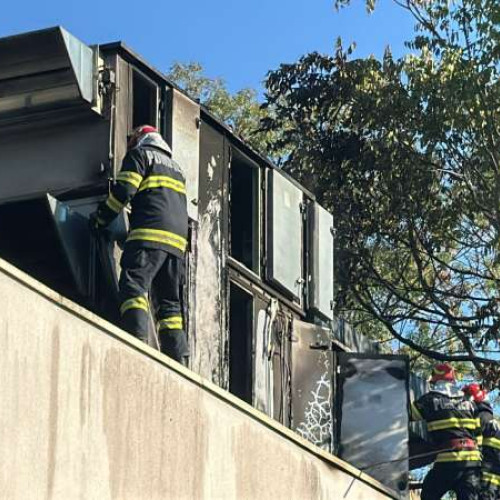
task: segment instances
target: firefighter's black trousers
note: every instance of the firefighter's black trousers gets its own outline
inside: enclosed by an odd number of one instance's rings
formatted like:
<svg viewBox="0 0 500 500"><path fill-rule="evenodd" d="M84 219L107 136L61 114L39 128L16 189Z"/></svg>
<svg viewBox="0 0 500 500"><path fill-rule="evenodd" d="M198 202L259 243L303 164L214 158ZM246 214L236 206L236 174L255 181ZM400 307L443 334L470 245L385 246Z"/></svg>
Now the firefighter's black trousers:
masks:
<svg viewBox="0 0 500 500"><path fill-rule="evenodd" d="M150 306L148 297L152 288L155 300L155 306L154 315L157 322L161 351L165 354L180 362L189 354L186 334L184 328L180 301L181 285L184 280L184 261L161 249L141 248L135 248L126 245L121 260L121 273L119 285L120 297L120 311L123 328L143 341L147 342L149 326L149 316Z"/></svg>
<svg viewBox="0 0 500 500"><path fill-rule="evenodd" d="M500 500L500 486L495 485L488 482L483 482L482 485L480 500Z"/></svg>
<svg viewBox="0 0 500 500"><path fill-rule="evenodd" d="M461 468L451 464L438 464L433 467L424 480L421 497L422 500L440 500L447 492L454 491L457 496L457 500L478 500L482 499L480 494L481 486L481 475L480 468Z"/></svg>

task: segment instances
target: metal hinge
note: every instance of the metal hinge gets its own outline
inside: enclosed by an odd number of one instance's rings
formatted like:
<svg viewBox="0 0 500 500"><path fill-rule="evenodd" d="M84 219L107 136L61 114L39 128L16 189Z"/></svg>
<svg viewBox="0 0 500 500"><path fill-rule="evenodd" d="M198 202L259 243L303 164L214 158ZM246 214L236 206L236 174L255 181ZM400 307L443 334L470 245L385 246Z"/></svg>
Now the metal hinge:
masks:
<svg viewBox="0 0 500 500"><path fill-rule="evenodd" d="M309 345L309 348L315 350L321 350L326 351L330 349L330 345L326 343L316 342Z"/></svg>
<svg viewBox="0 0 500 500"><path fill-rule="evenodd" d="M99 71L98 84L99 95L105 95L112 92L116 86L116 75L115 71L108 67L104 67Z"/></svg>

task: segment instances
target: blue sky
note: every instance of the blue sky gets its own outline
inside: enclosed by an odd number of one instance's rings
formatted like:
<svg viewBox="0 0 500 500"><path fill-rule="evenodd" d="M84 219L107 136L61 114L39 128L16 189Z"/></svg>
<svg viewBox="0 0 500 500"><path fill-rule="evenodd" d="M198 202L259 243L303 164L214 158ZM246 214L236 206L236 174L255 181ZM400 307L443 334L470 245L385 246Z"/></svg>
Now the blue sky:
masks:
<svg viewBox="0 0 500 500"><path fill-rule="evenodd" d="M160 0L156 2L121 0L88 1L60 0L26 0L21 2L3 2L0 20L0 37L31 30L57 25L62 25L77 37L90 44L122 40L161 71L167 71L173 61L200 61L205 68L207 75L224 77L232 91L245 87L259 88L268 70L276 67L282 62L292 62L307 51L331 52L336 38L340 35L346 42L357 41L357 54L362 57L369 54L382 55L385 47L389 44L397 55L403 50L403 41L411 36L413 23L406 13L392 4L391 0L379 0L380 8L369 17L364 8L364 0L353 0L354 6L339 13L334 12L331 0L256 0L245 2L234 0Z"/></svg>

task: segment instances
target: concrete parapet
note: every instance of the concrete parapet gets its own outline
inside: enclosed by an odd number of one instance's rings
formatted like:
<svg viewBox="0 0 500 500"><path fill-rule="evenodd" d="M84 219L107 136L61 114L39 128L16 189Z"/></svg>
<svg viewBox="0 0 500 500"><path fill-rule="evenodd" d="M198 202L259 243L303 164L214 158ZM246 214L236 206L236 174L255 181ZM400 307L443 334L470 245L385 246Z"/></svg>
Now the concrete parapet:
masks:
<svg viewBox="0 0 500 500"><path fill-rule="evenodd" d="M187 499L281 499L376 500L395 497L379 483L349 465L317 448L236 398L149 348L122 331L62 297L0 260L0 376L1 390L0 413L0 497L5 500L70 499L98 500Z"/></svg>

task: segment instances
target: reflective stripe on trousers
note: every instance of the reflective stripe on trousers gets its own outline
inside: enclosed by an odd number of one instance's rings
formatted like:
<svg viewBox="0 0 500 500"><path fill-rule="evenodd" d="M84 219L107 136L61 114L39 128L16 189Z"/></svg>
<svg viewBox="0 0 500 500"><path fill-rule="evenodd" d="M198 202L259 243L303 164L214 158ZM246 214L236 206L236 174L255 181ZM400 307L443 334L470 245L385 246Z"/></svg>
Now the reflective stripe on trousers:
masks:
<svg viewBox="0 0 500 500"><path fill-rule="evenodd" d="M121 304L120 309L120 314L122 315L129 310L134 309L141 309L147 312L149 311L149 303L147 298L141 295L141 296L134 297L126 300Z"/></svg>
<svg viewBox="0 0 500 500"><path fill-rule="evenodd" d="M183 330L183 319L181 315L175 315L167 318L160 319L159 324L159 332L165 331L172 330Z"/></svg>

